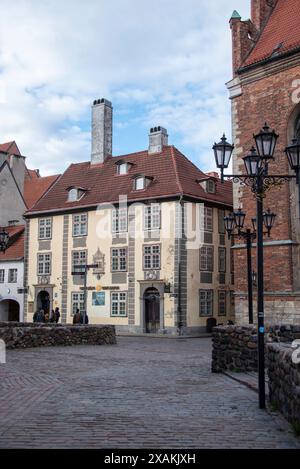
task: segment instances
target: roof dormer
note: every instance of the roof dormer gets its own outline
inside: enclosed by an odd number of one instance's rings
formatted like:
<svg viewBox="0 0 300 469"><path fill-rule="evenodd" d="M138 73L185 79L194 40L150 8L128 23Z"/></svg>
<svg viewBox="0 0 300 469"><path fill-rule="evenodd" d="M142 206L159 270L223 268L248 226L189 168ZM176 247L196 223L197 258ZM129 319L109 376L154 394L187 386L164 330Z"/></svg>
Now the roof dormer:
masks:
<svg viewBox="0 0 300 469"><path fill-rule="evenodd" d="M81 187L72 186L68 188L67 187L68 195L68 202L76 202L82 199L86 193L87 191L87 190Z"/></svg>
<svg viewBox="0 0 300 469"><path fill-rule="evenodd" d="M134 190L137 191L143 190L146 189L153 180L155 178L148 176L143 175L145 174L137 174L133 177L134 185Z"/></svg>
<svg viewBox="0 0 300 469"><path fill-rule="evenodd" d="M121 176L122 175L127 175L133 165L133 163L124 161L125 160L120 160L116 162L117 170L117 174Z"/></svg>

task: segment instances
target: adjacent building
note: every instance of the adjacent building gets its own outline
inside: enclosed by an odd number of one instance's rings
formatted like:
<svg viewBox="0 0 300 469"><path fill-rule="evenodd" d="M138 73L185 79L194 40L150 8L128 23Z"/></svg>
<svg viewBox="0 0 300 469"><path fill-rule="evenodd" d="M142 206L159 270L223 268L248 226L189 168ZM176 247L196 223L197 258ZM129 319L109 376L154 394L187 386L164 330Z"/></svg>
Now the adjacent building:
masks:
<svg viewBox="0 0 300 469"><path fill-rule="evenodd" d="M294 136L300 138L300 0L251 0L251 19L243 22L240 15L235 11L230 21L233 41L233 79L228 84L232 105L232 117L233 139L235 144L234 165L234 172L240 174L245 172L242 159L253 145L253 134L258 133L266 121L279 135L275 159L270 165L270 174L289 174L290 170L284 150ZM277 214L276 223L270 239L265 239L265 290L266 318L268 322L300 322L300 257L299 244L300 240L298 198L295 181L274 188L269 192L264 202L265 206ZM245 246L241 243L234 246L236 320L242 323L248 321L246 276L240 274L246 263ZM249 189L234 183L234 208L242 207L246 212L249 225L251 224L251 217L255 216L255 200ZM252 259L255 263L255 248Z"/></svg>
<svg viewBox="0 0 300 469"><path fill-rule="evenodd" d="M224 231L224 216L232 210L232 185L230 181L222 185L216 173L205 174L168 142L167 130L161 127L151 128L149 135L149 146L147 150L122 156L112 156L112 128L113 110L110 102L103 99L95 101L92 107L92 149L89 161L71 165L36 204L26 212L26 232L24 281L27 288L24 307L26 321L32 321L34 311L39 308L47 310L60 306L63 323L71 323L76 310L87 311L91 323L114 323L120 331L148 333L197 333L205 329L208 319L223 324L233 317L230 244Z"/></svg>
<svg viewBox="0 0 300 469"><path fill-rule="evenodd" d="M37 201L52 185L58 176L51 176L42 178L37 170L30 170L26 167L25 158L20 152L15 142L8 142L10 143L0 144L0 227L5 229L9 234L9 242L8 247L5 253L0 253L0 321L23 321L24 301L24 249L25 229L23 216L25 211L34 205Z"/></svg>

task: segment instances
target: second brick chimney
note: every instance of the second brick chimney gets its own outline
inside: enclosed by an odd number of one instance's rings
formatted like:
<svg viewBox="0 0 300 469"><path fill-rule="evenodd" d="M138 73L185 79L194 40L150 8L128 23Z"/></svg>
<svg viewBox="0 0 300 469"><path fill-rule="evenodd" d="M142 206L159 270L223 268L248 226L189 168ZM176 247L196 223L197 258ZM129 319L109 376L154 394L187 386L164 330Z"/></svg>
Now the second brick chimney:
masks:
<svg viewBox="0 0 300 469"><path fill-rule="evenodd" d="M256 28L259 32L263 29L271 14L275 6L276 6L277 0L251 0L251 19Z"/></svg>

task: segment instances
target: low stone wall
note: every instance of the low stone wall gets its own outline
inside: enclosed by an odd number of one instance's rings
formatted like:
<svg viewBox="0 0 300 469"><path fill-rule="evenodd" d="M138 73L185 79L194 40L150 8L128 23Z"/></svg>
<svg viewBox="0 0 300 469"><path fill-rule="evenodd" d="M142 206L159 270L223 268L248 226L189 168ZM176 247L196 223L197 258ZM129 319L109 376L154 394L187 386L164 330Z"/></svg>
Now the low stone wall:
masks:
<svg viewBox="0 0 300 469"><path fill-rule="evenodd" d="M256 371L258 362L257 343L257 326L219 326L214 328L213 333L212 371L217 373L225 371ZM300 338L300 326L292 325L282 325L278 326L270 326L266 328L266 343L272 342L283 343L291 342Z"/></svg>
<svg viewBox="0 0 300 469"><path fill-rule="evenodd" d="M272 343L267 345L268 353L268 365L269 387L269 395L271 404L277 409L281 411L285 418L297 428L300 429L300 364L293 363L292 356L295 351L296 350L286 345Z"/></svg>
<svg viewBox="0 0 300 469"><path fill-rule="evenodd" d="M62 346L85 345L94 345L115 344L116 340L115 327L107 325L103 326L81 325L42 324L18 323L0 323L0 337L5 343L7 349L28 348L47 346Z"/></svg>
<svg viewBox="0 0 300 469"><path fill-rule="evenodd" d="M216 373L223 372L227 370L232 371L252 371L257 369L257 329L254 327L219 326L213 329L213 334L212 339L213 343L212 358L212 371Z"/></svg>

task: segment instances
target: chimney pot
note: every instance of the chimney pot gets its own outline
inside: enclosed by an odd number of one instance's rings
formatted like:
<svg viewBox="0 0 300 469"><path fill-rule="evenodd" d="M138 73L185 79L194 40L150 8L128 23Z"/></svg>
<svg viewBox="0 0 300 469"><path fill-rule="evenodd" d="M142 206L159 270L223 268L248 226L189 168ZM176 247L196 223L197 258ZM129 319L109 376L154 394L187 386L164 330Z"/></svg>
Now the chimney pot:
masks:
<svg viewBox="0 0 300 469"><path fill-rule="evenodd" d="M159 153L163 151L163 147L168 146L168 134L166 129L160 126L158 126L150 129L149 138L149 146L148 153L150 154Z"/></svg>

